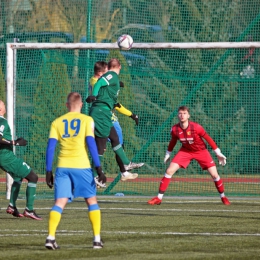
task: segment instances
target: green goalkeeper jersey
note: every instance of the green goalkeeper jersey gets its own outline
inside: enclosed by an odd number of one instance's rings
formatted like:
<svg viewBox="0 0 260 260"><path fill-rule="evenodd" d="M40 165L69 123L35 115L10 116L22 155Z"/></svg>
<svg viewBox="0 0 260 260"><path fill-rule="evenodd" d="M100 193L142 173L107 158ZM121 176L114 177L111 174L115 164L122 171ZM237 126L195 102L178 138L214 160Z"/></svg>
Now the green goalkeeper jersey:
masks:
<svg viewBox="0 0 260 260"><path fill-rule="evenodd" d="M94 86L94 88L92 94L94 96L96 96L96 100L93 102L92 107L100 106L103 107L108 107L110 111L114 108L114 104L118 103L117 102L118 95L120 90L120 85L118 75L115 71L109 71L102 75L102 76L97 82Z"/></svg>

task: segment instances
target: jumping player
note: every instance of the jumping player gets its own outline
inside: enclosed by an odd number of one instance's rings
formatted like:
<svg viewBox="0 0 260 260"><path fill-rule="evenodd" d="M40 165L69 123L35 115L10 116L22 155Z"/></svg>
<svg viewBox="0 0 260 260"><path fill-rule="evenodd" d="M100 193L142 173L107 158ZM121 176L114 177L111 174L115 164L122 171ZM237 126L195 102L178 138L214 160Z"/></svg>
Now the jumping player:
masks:
<svg viewBox="0 0 260 260"><path fill-rule="evenodd" d="M108 138L110 139L113 150L123 162L125 171L121 173L121 180L133 179L138 176L133 176L128 170L142 167L145 163L135 163L130 161L127 157L122 146L119 141L118 135L113 124L111 120L112 115L112 111L117 103L118 95L120 91L120 84L118 76L121 69L121 65L118 59L112 58L108 63L108 71L100 77L95 85L93 90L92 95L88 96L86 100L87 103L92 103L91 108L89 114L94 120L95 124L95 138L98 150L100 160L102 160L104 153L106 149L106 143ZM103 183L97 184L102 187Z"/></svg>
<svg viewBox="0 0 260 260"><path fill-rule="evenodd" d="M167 189L170 182L171 178L176 171L181 168L186 168L193 159L197 161L203 170L207 170L210 174L220 195L222 202L226 205L231 205L228 199L224 193L224 186L222 181L217 171L216 165L207 149L206 145L203 139L205 139L214 151L218 159L220 165L224 166L226 163L226 158L221 152L214 141L206 132L202 126L197 123L189 121L190 116L188 107L184 106L180 106L178 110L178 115L179 123L173 126L171 130L171 139L169 143L168 148L165 155L164 163L169 162L171 153L177 142L178 139L182 144L181 148L172 160L165 174L160 183L158 196L153 198L147 202L151 205L160 205L164 194Z"/></svg>
<svg viewBox="0 0 260 260"><path fill-rule="evenodd" d="M117 103L112 111L112 115L111 119L118 136L120 144L121 144L123 149L124 149L123 136L122 128L121 127L117 117L115 113L115 110L119 112L124 115L128 116L135 121L136 125L138 125L139 120L138 115L134 114L129 110L124 107L121 103ZM89 82L89 86L88 91L89 95L92 95L92 93L94 86L100 77L108 71L108 64L104 61L97 61L94 66L94 74L91 78ZM124 181L131 179L134 179L138 177L138 173L127 173L124 164L120 158L117 154L115 154L116 160L121 172L121 180ZM124 87L124 83L120 81L120 88ZM112 140L113 143L115 141L113 140ZM111 141L109 138L108 140Z"/></svg>

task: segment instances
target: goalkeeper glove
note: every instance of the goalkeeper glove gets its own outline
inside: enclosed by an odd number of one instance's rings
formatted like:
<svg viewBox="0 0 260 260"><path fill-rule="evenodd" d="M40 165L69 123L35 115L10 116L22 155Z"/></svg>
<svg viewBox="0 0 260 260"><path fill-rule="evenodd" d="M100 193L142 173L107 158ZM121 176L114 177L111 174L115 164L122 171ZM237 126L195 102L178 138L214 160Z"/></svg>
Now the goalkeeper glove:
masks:
<svg viewBox="0 0 260 260"><path fill-rule="evenodd" d="M103 171L101 166L97 167L96 168L96 173L97 171L98 178L95 179L96 184L100 186L101 187L105 187L105 182L106 184L107 179Z"/></svg>
<svg viewBox="0 0 260 260"><path fill-rule="evenodd" d="M96 100L96 97L94 96L88 96L86 100L87 103L91 103Z"/></svg>
<svg viewBox="0 0 260 260"><path fill-rule="evenodd" d="M218 148L214 150L215 153L218 159L220 165L225 166L226 162L226 157L222 154L220 149Z"/></svg>
<svg viewBox="0 0 260 260"><path fill-rule="evenodd" d="M164 162L165 164L169 162L170 160L171 152L168 151L167 150L164 158Z"/></svg>
<svg viewBox="0 0 260 260"><path fill-rule="evenodd" d="M51 190L53 187L53 175L52 171L46 171L46 183Z"/></svg>
<svg viewBox="0 0 260 260"><path fill-rule="evenodd" d="M133 114L129 117L132 118L135 122L137 126L139 121L138 115Z"/></svg>
<svg viewBox="0 0 260 260"><path fill-rule="evenodd" d="M27 144L27 140L23 139L25 138L19 137L18 139L14 140L14 145L17 146L26 146Z"/></svg>

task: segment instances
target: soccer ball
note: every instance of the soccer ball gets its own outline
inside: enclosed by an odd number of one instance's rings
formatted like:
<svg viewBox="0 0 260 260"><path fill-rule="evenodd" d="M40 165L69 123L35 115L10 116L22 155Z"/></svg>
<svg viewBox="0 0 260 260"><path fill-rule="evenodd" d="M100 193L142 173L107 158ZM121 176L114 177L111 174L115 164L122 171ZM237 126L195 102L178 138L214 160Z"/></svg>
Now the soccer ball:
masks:
<svg viewBox="0 0 260 260"><path fill-rule="evenodd" d="M120 49L125 50L129 50L131 49L133 44L133 40L131 36L127 34L124 34L120 36L119 37L117 41L117 43Z"/></svg>

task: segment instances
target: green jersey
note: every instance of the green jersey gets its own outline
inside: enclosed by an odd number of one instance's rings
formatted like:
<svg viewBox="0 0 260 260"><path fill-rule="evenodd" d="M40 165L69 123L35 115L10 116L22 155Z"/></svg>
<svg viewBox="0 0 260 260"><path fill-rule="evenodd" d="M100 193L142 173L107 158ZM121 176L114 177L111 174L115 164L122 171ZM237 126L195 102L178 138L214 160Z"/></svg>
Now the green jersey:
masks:
<svg viewBox="0 0 260 260"><path fill-rule="evenodd" d="M110 111L114 108L114 104L118 103L117 102L118 95L120 90L120 85L118 75L115 71L109 71L102 75L102 76L97 82L94 86L94 88L92 94L94 96L96 96L96 100L93 102L92 107L99 106L104 107L108 107Z"/></svg>
<svg viewBox="0 0 260 260"><path fill-rule="evenodd" d="M11 140L13 139L12 137L11 130L7 121L3 116L0 116L0 134L2 137L3 138L7 140ZM2 145L4 144L0 145L0 155L6 152L6 150L10 151L14 151L13 150L12 146L8 145Z"/></svg>
<svg viewBox="0 0 260 260"><path fill-rule="evenodd" d="M5 145L1 144L0 147L0 168L9 173L14 179L18 178L20 179L24 178L29 174L31 170L30 166L25 163L22 159L16 157L14 153L13 152L13 147L10 145ZM12 137L11 130L7 121L4 117L0 116L0 134L3 138L7 140L12 140L13 138Z"/></svg>

